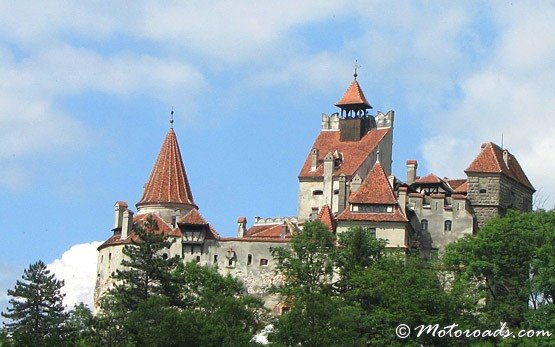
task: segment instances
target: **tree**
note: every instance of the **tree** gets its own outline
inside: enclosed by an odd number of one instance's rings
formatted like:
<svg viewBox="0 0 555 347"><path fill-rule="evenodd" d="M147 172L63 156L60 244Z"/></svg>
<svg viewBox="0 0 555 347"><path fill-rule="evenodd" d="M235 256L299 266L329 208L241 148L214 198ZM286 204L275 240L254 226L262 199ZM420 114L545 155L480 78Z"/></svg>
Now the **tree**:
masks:
<svg viewBox="0 0 555 347"><path fill-rule="evenodd" d="M281 297L284 302L291 306L289 311L278 317L274 324L274 330L268 337L270 341L278 345L328 346L343 345L360 345L359 336L355 330L360 313L356 307L347 305L343 299L333 295L332 284L334 269L335 235L329 231L328 227L319 221L305 223L303 230L293 234L291 241L291 249L277 248L273 250L273 255L277 261L276 270L283 275L284 281L274 289Z"/></svg>
<svg viewBox="0 0 555 347"><path fill-rule="evenodd" d="M123 250L124 258L121 263L123 268L117 270L113 277L116 282L115 288L110 291L110 295L117 295L123 306L130 311L136 310L139 304L150 297L165 294L171 299L177 290L171 280L171 272L179 261L179 256L168 257L168 250L173 242L168 240L168 236L161 233L155 220L150 214L146 219L143 227L134 226L134 235L131 245L126 245Z"/></svg>
<svg viewBox="0 0 555 347"><path fill-rule="evenodd" d="M291 299L299 295L331 291L331 281L333 274L333 254L335 247L335 235L329 231L328 227L319 221L312 221L305 224L302 230L293 235L291 239L291 249L279 247L272 250L273 257L277 260L276 271L284 276L285 280L279 287L274 289L285 298Z"/></svg>
<svg viewBox="0 0 555 347"><path fill-rule="evenodd" d="M75 346L87 346L91 345L92 337L94 334L94 317L90 309L82 302L74 306L74 309L68 313L68 317L65 323L65 326L68 333L67 340L68 344Z"/></svg>
<svg viewBox="0 0 555 347"><path fill-rule="evenodd" d="M11 306L6 313L1 314L12 321L6 324L7 332L12 335L14 343L19 346L44 346L61 345L65 336L64 322L68 314L64 313L63 299L64 295L60 292L65 282L56 279L54 274L50 274L50 272L42 261L38 261L25 270L21 280L17 281L14 290L8 290L8 295L12 297L9 302Z"/></svg>
<svg viewBox="0 0 555 347"><path fill-rule="evenodd" d="M555 212L524 212L509 211L506 216L493 218L474 236L466 237L447 247L444 259L446 264L455 275L455 282L466 281L478 287L486 304L479 307L485 319L496 324L501 321L506 321L510 327L518 327L525 322L530 308L538 308L542 305L553 303L555 283L552 277L555 273L555 259L553 255L555 250Z"/></svg>

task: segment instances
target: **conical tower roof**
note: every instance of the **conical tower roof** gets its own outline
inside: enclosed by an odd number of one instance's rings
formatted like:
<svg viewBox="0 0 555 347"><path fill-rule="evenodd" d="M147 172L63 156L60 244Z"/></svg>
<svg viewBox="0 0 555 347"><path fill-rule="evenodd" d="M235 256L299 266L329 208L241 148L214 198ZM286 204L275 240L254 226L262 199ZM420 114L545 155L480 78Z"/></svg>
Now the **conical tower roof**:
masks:
<svg viewBox="0 0 555 347"><path fill-rule="evenodd" d="M153 204L184 204L196 207L193 198L183 162L175 132L172 127L167 134L163 143L157 159L143 193L142 199L136 204L139 206Z"/></svg>
<svg viewBox="0 0 555 347"><path fill-rule="evenodd" d="M346 91L343 96L335 105L343 109L365 109L372 108L365 97L363 92L358 82L355 78Z"/></svg>

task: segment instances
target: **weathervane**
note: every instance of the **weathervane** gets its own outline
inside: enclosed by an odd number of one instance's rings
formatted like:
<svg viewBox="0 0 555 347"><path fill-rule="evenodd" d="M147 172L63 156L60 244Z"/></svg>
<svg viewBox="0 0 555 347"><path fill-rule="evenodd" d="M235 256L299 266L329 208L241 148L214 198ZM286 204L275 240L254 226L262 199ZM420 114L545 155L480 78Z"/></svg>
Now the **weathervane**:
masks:
<svg viewBox="0 0 555 347"><path fill-rule="evenodd" d="M358 75L357 73L358 69L359 68L362 66L358 65L358 60L355 60L354 72L354 76L353 74L355 81Z"/></svg>
<svg viewBox="0 0 555 347"><path fill-rule="evenodd" d="M173 129L174 117L173 118L174 112L173 105L170 113L170 128Z"/></svg>

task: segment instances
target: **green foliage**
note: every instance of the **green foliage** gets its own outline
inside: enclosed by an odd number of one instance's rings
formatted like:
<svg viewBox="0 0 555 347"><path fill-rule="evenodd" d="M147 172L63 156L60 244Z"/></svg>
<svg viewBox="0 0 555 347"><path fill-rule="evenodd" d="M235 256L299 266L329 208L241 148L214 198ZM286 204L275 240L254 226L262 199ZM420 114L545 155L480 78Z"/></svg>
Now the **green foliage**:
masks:
<svg viewBox="0 0 555 347"><path fill-rule="evenodd" d="M73 310L69 312L69 315L65 323L66 330L68 331L68 335L66 338L67 343L72 346L90 346L94 331L93 329L94 319L92 312L85 304L81 303L74 306Z"/></svg>
<svg viewBox="0 0 555 347"><path fill-rule="evenodd" d="M511 211L505 216L491 219L476 236L464 238L448 246L444 259L446 264L455 275L455 282L477 286L486 304L479 307L484 320L497 324L501 321L508 323L510 327L519 327L525 322L530 306L537 308L544 304L553 304L555 264L554 254L555 246L555 212L535 212L527 213Z"/></svg>
<svg viewBox="0 0 555 347"><path fill-rule="evenodd" d="M143 227L134 227L135 237L130 245L124 246L123 253L126 257L122 261L123 269L118 269L113 277L118 282L110 295L117 295L126 309L132 311L136 310L139 304L153 296L166 295L171 299L177 290L171 279L171 272L179 262L179 256L169 258L165 252L174 242L168 240L167 236L159 232L157 223L150 214L146 220Z"/></svg>
<svg viewBox="0 0 555 347"><path fill-rule="evenodd" d="M302 231L294 235L291 240L291 249L279 248L272 249L272 255L277 261L276 270L284 276L287 280L281 286L275 289L283 296L291 298L305 294L325 292L331 292L331 281L333 273L333 254L335 247L335 237L329 230L326 225L318 221L306 223Z"/></svg>
<svg viewBox="0 0 555 347"><path fill-rule="evenodd" d="M54 274L51 274L42 261L38 261L25 270L21 280L17 281L14 290L8 290L8 295L12 297L9 302L11 306L6 313L1 314L12 321L4 325L7 331L12 337L16 346L49 346L62 344L66 334L63 323L68 315L64 312L63 295L60 290L65 283L56 279Z"/></svg>

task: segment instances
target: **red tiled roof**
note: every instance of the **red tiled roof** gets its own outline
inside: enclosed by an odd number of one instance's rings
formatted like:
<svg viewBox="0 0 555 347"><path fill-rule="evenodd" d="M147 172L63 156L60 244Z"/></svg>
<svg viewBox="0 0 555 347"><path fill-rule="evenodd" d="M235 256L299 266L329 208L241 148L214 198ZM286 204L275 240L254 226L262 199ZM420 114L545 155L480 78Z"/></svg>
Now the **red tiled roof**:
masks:
<svg viewBox="0 0 555 347"><path fill-rule="evenodd" d="M324 205L321 209L318 216L318 220L319 220L328 227L330 231L335 232L336 222L333 216L330 208L328 205Z"/></svg>
<svg viewBox="0 0 555 347"><path fill-rule="evenodd" d="M142 199L137 204L137 206L155 203L170 203L195 205L182 159L176 135L172 129L170 129L164 141L153 169L148 182L145 188Z"/></svg>
<svg viewBox="0 0 555 347"><path fill-rule="evenodd" d="M450 179L444 178L444 182L445 180L453 190L457 189L458 187L467 182L467 179Z"/></svg>
<svg viewBox="0 0 555 347"><path fill-rule="evenodd" d="M179 220L178 224L184 224L202 226L207 226L209 230L209 234L206 235L207 238L212 239L218 239L219 235L217 231L205 220L197 209L193 209L184 216Z"/></svg>
<svg viewBox="0 0 555 347"><path fill-rule="evenodd" d="M460 193L466 194L468 191L468 183L466 180L465 182L458 186L454 191L454 193L455 193L462 194Z"/></svg>
<svg viewBox="0 0 555 347"><path fill-rule="evenodd" d="M406 216L396 207L393 213L363 213L353 212L348 209L344 210L337 218L337 220L346 221L352 220L355 221L383 222L408 222Z"/></svg>
<svg viewBox="0 0 555 347"><path fill-rule="evenodd" d="M429 174L416 180L415 183L422 184L435 184L443 182L443 180L434 174L432 173Z"/></svg>
<svg viewBox="0 0 555 347"><path fill-rule="evenodd" d="M276 238L281 239L283 231L283 224L281 223L279 224L255 225L248 229L246 234L244 238ZM287 226L286 235L285 233L285 238L290 238L291 234L289 226Z"/></svg>
<svg viewBox="0 0 555 347"><path fill-rule="evenodd" d="M299 175L300 178L319 177L323 177L323 159L327 153L339 152L343 154L343 161L340 167L334 170L334 177L343 174L352 176L370 154L378 145L391 128L384 129L374 129L368 132L362 137L360 141L340 141L340 131L322 131L316 139L312 147L318 149L319 155L317 168L313 173L311 170L311 151L307 157Z"/></svg>
<svg viewBox="0 0 555 347"><path fill-rule="evenodd" d="M377 204L397 204L397 200L386 175L380 163L376 162L372 169L358 190L350 197L349 202L352 203Z"/></svg>
<svg viewBox="0 0 555 347"><path fill-rule="evenodd" d="M184 216L179 220L180 225L181 224L202 225L208 225L208 223L201 215L196 208L191 210Z"/></svg>
<svg viewBox="0 0 555 347"><path fill-rule="evenodd" d="M162 233L169 236L180 237L181 235L179 228L171 228L162 218L155 214L142 214L134 217L133 220L133 224L136 224L142 226L144 222L149 215L156 221L158 228L156 231L157 234ZM135 232L131 232L126 239L121 239L121 235L117 234L112 236L97 248L99 250L108 246L130 244L132 241L137 239Z"/></svg>
<svg viewBox="0 0 555 347"><path fill-rule="evenodd" d="M364 95L364 94L360 86L356 80L353 81L348 88L341 99L334 105L338 106L338 107L350 105L354 105L365 106L365 108L371 108L371 107Z"/></svg>
<svg viewBox="0 0 555 347"><path fill-rule="evenodd" d="M503 158L503 149L491 142L482 145L481 151L479 154L465 171L467 173L501 173L511 178L525 186L533 190L534 189L517 160L511 153L508 153L508 165Z"/></svg>

